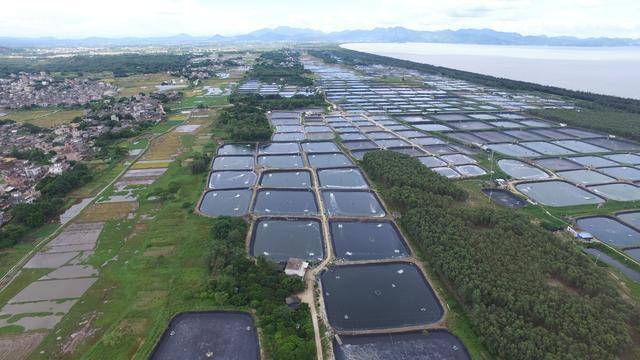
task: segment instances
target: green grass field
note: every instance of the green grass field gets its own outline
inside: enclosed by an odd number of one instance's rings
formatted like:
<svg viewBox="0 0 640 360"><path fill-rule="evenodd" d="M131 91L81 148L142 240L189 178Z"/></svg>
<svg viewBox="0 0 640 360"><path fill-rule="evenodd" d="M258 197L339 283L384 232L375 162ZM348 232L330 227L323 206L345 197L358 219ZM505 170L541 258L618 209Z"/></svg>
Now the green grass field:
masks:
<svg viewBox="0 0 640 360"><path fill-rule="evenodd" d="M84 115L84 110L68 110L51 108L53 109L45 109L23 110L11 112L4 116L0 117L0 120L10 119L20 123L30 123L42 127L51 128L58 125L70 123L75 117L82 116Z"/></svg>

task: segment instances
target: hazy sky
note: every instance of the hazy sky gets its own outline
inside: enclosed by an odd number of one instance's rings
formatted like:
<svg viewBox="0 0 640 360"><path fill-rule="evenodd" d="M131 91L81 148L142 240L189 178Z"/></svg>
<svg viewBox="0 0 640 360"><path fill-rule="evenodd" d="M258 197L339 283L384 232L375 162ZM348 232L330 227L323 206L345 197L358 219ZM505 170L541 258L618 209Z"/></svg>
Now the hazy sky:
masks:
<svg viewBox="0 0 640 360"><path fill-rule="evenodd" d="M640 1L636 0L426 0L240 0L233 1L202 0L3 0L0 6L0 36L18 36L22 37L49 36L72 38L95 36L161 36L187 33L192 35L239 34L262 28L282 25L312 28L325 31L397 26L420 30L472 28L489 28L526 34L571 35L580 37L603 36L640 38Z"/></svg>

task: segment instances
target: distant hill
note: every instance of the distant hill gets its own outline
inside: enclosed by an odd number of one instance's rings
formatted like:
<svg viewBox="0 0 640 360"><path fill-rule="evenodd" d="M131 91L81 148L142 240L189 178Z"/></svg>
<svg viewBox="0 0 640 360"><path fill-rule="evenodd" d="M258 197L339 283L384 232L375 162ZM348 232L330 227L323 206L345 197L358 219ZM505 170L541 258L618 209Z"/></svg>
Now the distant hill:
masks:
<svg viewBox="0 0 640 360"><path fill-rule="evenodd" d="M257 30L246 34L230 36L215 35L211 36L193 36L186 34L181 34L169 37L146 37L109 38L95 37L80 39L59 39L50 37L30 38L0 37L0 46L9 47L62 46L120 46L143 45L165 45L188 44L246 42L419 42L512 45L580 46L627 46L640 45L640 39L599 37L595 38L581 38L566 36L555 37L543 36L527 36L512 32L502 32L489 29L471 29L428 31L413 30L400 27L378 28L370 30L351 30L335 32L325 32L309 29L287 27L284 26Z"/></svg>

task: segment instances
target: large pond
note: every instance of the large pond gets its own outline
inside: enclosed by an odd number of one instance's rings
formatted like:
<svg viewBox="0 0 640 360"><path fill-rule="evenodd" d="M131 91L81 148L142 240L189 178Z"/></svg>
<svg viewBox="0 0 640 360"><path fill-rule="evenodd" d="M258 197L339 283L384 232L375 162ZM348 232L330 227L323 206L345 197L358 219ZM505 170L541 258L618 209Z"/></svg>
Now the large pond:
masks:
<svg viewBox="0 0 640 360"><path fill-rule="evenodd" d="M256 145L252 143L247 144L233 143L231 144L226 144L219 147L217 154L220 155L251 155L255 154L256 149Z"/></svg>
<svg viewBox="0 0 640 360"><path fill-rule="evenodd" d="M209 180L209 188L214 189L224 189L248 187L255 185L257 175L252 171L216 171L211 173Z"/></svg>
<svg viewBox="0 0 640 360"><path fill-rule="evenodd" d="M640 273L628 267L616 259L601 251L597 249L591 248L582 249L584 252L593 256L599 261L603 262L615 268L636 283L640 283ZM630 250L624 252L629 255L628 251L632 251ZM636 257L636 261L640 258ZM639 248L635 250L640 250Z"/></svg>
<svg viewBox="0 0 640 360"><path fill-rule="evenodd" d="M404 240L396 227L392 222L356 221L331 221L330 225L331 237L336 257L341 259L354 261L359 260L370 260L390 258L405 257L409 256L410 252Z"/></svg>
<svg viewBox="0 0 640 360"><path fill-rule="evenodd" d="M309 142L305 143L302 143L302 147L305 152L312 153L325 153L340 152L340 150L336 144L332 142Z"/></svg>
<svg viewBox="0 0 640 360"><path fill-rule="evenodd" d="M321 187L328 188L339 188L362 189L368 189L368 184L361 172L356 168L347 168L345 169L326 169L318 171L318 176Z"/></svg>
<svg viewBox="0 0 640 360"><path fill-rule="evenodd" d="M266 187L300 188L310 188L312 185L311 174L307 171L266 171L261 174L260 185Z"/></svg>
<svg viewBox="0 0 640 360"><path fill-rule="evenodd" d="M497 144L493 144L487 145L487 148L494 151L508 156L519 157L531 157L540 156L540 153L537 152L514 143L501 143Z"/></svg>
<svg viewBox="0 0 640 360"><path fill-rule="evenodd" d="M613 218L604 216L594 216L577 219L576 223L577 227L582 230L590 233L601 241L620 248L640 246L640 232L637 231L627 226Z"/></svg>
<svg viewBox="0 0 640 360"><path fill-rule="evenodd" d="M439 321L443 314L443 310L436 296L417 266L410 263L399 262L393 263L332 266L321 274L321 280L326 311L331 326L340 331L393 328L398 327L425 325Z"/></svg>
<svg viewBox="0 0 640 360"><path fill-rule="evenodd" d="M616 214L616 217L626 223L638 229L640 229L640 211L625 211L627 212L623 212Z"/></svg>
<svg viewBox="0 0 640 360"><path fill-rule="evenodd" d="M235 360L240 359L245 360L260 359L260 351L257 333L253 320L249 314L236 312L190 312L177 315L173 318L152 353L149 359L158 360L190 359L197 360L219 359L224 360Z"/></svg>
<svg viewBox="0 0 640 360"><path fill-rule="evenodd" d="M343 216L347 217L351 216L360 217L384 217L386 213L378 199L373 192L363 191L351 191L335 190L337 191L323 190L322 196L325 209L330 216Z"/></svg>
<svg viewBox="0 0 640 360"><path fill-rule="evenodd" d="M516 185L517 190L529 197L534 201L544 205L555 206L564 206L583 205L604 203L603 199L589 192L567 182L559 181L553 181L533 182L523 183Z"/></svg>
<svg viewBox="0 0 640 360"><path fill-rule="evenodd" d="M269 259L278 262L285 262L290 258L298 258L309 261L320 261L324 258L323 243L323 239L320 221L313 219L258 219L254 225L254 229L252 238L251 251L251 256L264 256Z"/></svg>
<svg viewBox="0 0 640 360"><path fill-rule="evenodd" d="M258 157L258 163L262 166L268 168L282 169L291 168L300 168L304 167L304 161L300 155L294 154L296 155L264 155Z"/></svg>
<svg viewBox="0 0 640 360"><path fill-rule="evenodd" d="M382 359L387 360L467 360L471 358L461 341L449 332L442 330L430 330L426 335L422 332L416 332L362 335L352 336L346 335L340 336L341 344L334 340L333 345L336 360Z"/></svg>
<svg viewBox="0 0 640 360"><path fill-rule="evenodd" d="M242 216L247 215L252 195L252 190L248 189L234 189L232 190L214 190L206 192L201 202L199 210L203 213L210 216Z"/></svg>
<svg viewBox="0 0 640 360"><path fill-rule="evenodd" d="M310 190L289 190L267 189L260 189L257 193L253 211L259 214L270 215L312 215L318 213L318 208L316 198L314 192Z"/></svg>
<svg viewBox="0 0 640 360"><path fill-rule="evenodd" d="M353 162L345 155L342 153L323 153L321 154L311 154L307 155L309 165L315 168L322 168L345 167L354 166Z"/></svg>
<svg viewBox="0 0 640 360"><path fill-rule="evenodd" d="M518 179L535 180L539 180L549 178L549 174L536 167L523 162L518 160L508 159L502 159L497 162L498 167L505 173L513 178Z"/></svg>
<svg viewBox="0 0 640 360"><path fill-rule="evenodd" d="M560 171L555 174L569 181L576 184L588 185L615 182L615 179L613 178L593 170L571 170L567 171Z"/></svg>
<svg viewBox="0 0 640 360"><path fill-rule="evenodd" d="M213 160L212 170L250 170L254 168L255 161L253 156L218 156Z"/></svg>
<svg viewBox="0 0 640 360"><path fill-rule="evenodd" d="M630 184L622 183L613 183L615 184L598 185L594 186L590 186L589 189L595 193L605 198L610 200L621 201L636 201L640 200L640 188L636 186Z"/></svg>

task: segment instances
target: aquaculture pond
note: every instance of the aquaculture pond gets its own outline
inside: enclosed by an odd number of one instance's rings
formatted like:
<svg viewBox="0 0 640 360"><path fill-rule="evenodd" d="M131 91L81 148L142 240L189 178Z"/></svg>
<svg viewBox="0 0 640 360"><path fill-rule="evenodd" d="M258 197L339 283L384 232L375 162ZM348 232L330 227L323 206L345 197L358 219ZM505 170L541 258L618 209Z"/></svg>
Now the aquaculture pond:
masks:
<svg viewBox="0 0 640 360"><path fill-rule="evenodd" d="M640 211L627 211L616 214L616 217L626 223L638 229L640 229Z"/></svg>
<svg viewBox="0 0 640 360"><path fill-rule="evenodd" d="M628 267L616 259L601 251L597 249L591 248L586 248L582 251L595 257L600 261L605 263L615 268L636 283L640 283L640 273ZM628 250L624 252L628 255L633 257L629 252L634 250ZM640 249L634 249L639 252L636 254L640 255ZM640 261L640 257L635 257L635 259Z"/></svg>
<svg viewBox="0 0 640 360"><path fill-rule="evenodd" d="M514 143L501 143L495 144L487 145L487 148L494 151L508 156L519 157L531 157L540 156L540 153L537 152Z"/></svg>
<svg viewBox="0 0 640 360"><path fill-rule="evenodd" d="M593 216L591 217L585 217L576 220L576 226L580 229L590 233L601 241L620 248L631 247L640 247L640 232L637 231L625 225L614 218L603 216Z"/></svg>
<svg viewBox="0 0 640 360"><path fill-rule="evenodd" d="M564 206L583 205L604 203L603 199L589 192L567 182L552 180L554 181L529 182L516 185L516 189L530 198L534 201L544 205L555 206Z"/></svg>
<svg viewBox="0 0 640 360"><path fill-rule="evenodd" d="M572 157L566 158L569 160L584 166L597 168L600 167L615 166L620 164L611 160L597 156L580 156L578 157Z"/></svg>
<svg viewBox="0 0 640 360"><path fill-rule="evenodd" d="M493 201L498 204L504 206L511 208L520 208L526 205L528 203L516 195L507 190L501 189L496 189L488 188L486 189L482 189L482 192L486 195Z"/></svg>
<svg viewBox="0 0 640 360"><path fill-rule="evenodd" d="M610 200L621 201L636 201L640 200L640 188L636 186L630 184L624 183L615 183L612 184L589 186L588 189L601 196L605 198Z"/></svg>
<svg viewBox="0 0 640 360"><path fill-rule="evenodd" d="M317 172L320 184L321 187L328 188L339 188L362 189L368 189L368 184L361 172L356 168L341 168L339 169L328 169L320 170Z"/></svg>
<svg viewBox="0 0 640 360"><path fill-rule="evenodd" d="M310 166L317 168L347 167L354 166L353 162L345 155L342 153L324 153L320 154L308 154L307 157Z"/></svg>
<svg viewBox="0 0 640 360"><path fill-rule="evenodd" d="M322 196L325 209L330 216L359 217L383 217L386 215L385 211L377 197L373 192L365 191L326 190L322 190Z"/></svg>
<svg viewBox="0 0 640 360"><path fill-rule="evenodd" d="M535 164L544 168L553 170L557 171L581 169L583 166L563 158L553 157L540 159L534 161Z"/></svg>
<svg viewBox="0 0 640 360"><path fill-rule="evenodd" d="M300 168L304 167L304 162L301 156L296 154L297 155L264 155L258 157L258 164L264 167L271 168L278 168L282 169L289 168Z"/></svg>
<svg viewBox="0 0 640 360"><path fill-rule="evenodd" d="M534 180L539 180L549 178L549 174L538 168L521 161L517 160L509 159L502 159L497 162L498 167L504 172L508 175L515 179Z"/></svg>
<svg viewBox="0 0 640 360"><path fill-rule="evenodd" d="M318 213L318 208L314 192L310 190L290 190L268 189L260 189L257 193L253 211L260 214L269 215L312 215Z"/></svg>
<svg viewBox="0 0 640 360"><path fill-rule="evenodd" d="M205 193L202 199L199 209L202 213L211 216L243 216L247 214L252 196L252 191L249 189L231 189L227 190L212 190Z"/></svg>
<svg viewBox="0 0 640 360"><path fill-rule="evenodd" d="M250 170L254 168L255 161L253 156L219 156L214 159L212 166L212 170Z"/></svg>
<svg viewBox="0 0 640 360"><path fill-rule="evenodd" d="M255 185L257 177L256 173L252 171L215 171L210 174L209 181L209 188L214 189L224 189L248 187Z"/></svg>
<svg viewBox="0 0 640 360"><path fill-rule="evenodd" d="M234 143L229 144L225 144L219 147L217 153L219 155L253 155L256 150L256 145L252 143L246 144Z"/></svg>
<svg viewBox="0 0 640 360"><path fill-rule="evenodd" d="M461 341L446 330L430 330L427 334L420 332L413 332L382 334L356 335L340 335L340 343L334 339L333 343L334 353L336 360L382 359L387 360L467 360L472 359Z"/></svg>
<svg viewBox="0 0 640 360"><path fill-rule="evenodd" d="M308 188L312 186L311 174L307 171L266 171L262 173L260 180L260 185L264 187L300 188Z"/></svg>
<svg viewBox="0 0 640 360"><path fill-rule="evenodd" d="M260 359L260 351L257 333L252 317L248 313L232 312L191 312L179 314L174 317L163 334L150 357L154 360L184 359L203 360L213 359L228 360L246 359L247 360Z"/></svg>
<svg viewBox="0 0 640 360"><path fill-rule="evenodd" d="M596 171L590 170L570 170L568 171L560 171L556 172L556 175L569 181L573 183L585 185L600 184L613 182L617 181L613 178Z"/></svg>
<svg viewBox="0 0 640 360"><path fill-rule="evenodd" d="M439 321L443 315L443 310L436 296L417 266L410 263L399 262L395 263L385 263L333 266L322 272L321 281L325 306L330 325L339 331L351 331L427 325Z"/></svg>
<svg viewBox="0 0 640 360"><path fill-rule="evenodd" d="M258 154L291 154L298 153L300 150L298 143L294 142L273 142L275 143L260 144L258 147Z"/></svg>
<svg viewBox="0 0 640 360"><path fill-rule="evenodd" d="M631 181L640 181L640 170L636 168L632 167L626 167L614 167L602 168L598 170L612 177L619 179Z"/></svg>
<svg viewBox="0 0 640 360"><path fill-rule="evenodd" d="M251 256L264 256L269 259L278 262L285 262L290 258L298 258L309 261L320 261L324 258L323 239L320 221L313 219L274 219L266 218L257 220L254 225L252 237L251 250Z"/></svg>
<svg viewBox="0 0 640 360"><path fill-rule="evenodd" d="M304 151L310 153L325 153L340 152L339 147L335 143L331 142L307 142L301 144Z"/></svg>
<svg viewBox="0 0 640 360"><path fill-rule="evenodd" d="M382 221L331 221L330 225L331 237L336 258L355 261L360 260L371 260L402 257L406 257L411 254L405 242L397 228L392 222Z"/></svg>

